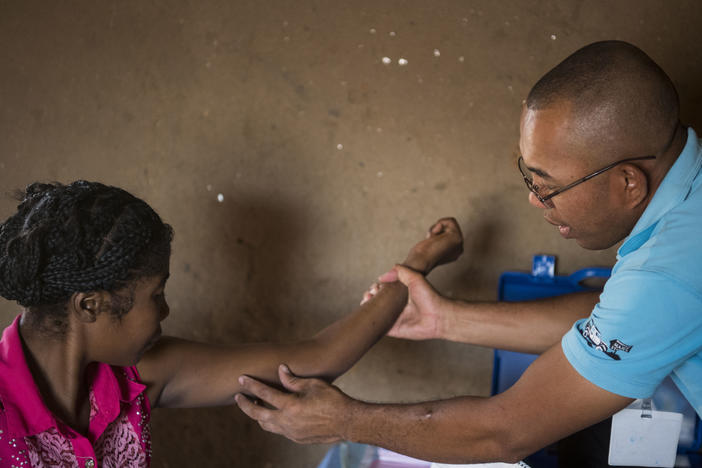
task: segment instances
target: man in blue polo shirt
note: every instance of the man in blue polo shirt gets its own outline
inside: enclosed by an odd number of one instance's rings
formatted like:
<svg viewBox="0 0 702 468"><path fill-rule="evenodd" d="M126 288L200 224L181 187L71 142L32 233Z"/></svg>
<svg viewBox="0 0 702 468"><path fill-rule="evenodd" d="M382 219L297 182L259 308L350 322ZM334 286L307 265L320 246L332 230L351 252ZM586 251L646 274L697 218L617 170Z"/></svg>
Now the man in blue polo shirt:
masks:
<svg viewBox="0 0 702 468"><path fill-rule="evenodd" d="M609 391L635 398L647 398L668 374L698 413L702 415L702 270L702 180L700 173L702 159L698 138L692 129L686 129L687 143L630 234L618 250L617 262L600 298L589 317L578 320L563 338L562 347L568 361L587 380ZM603 349L595 345L597 338L605 345Z"/></svg>
<svg viewBox="0 0 702 468"><path fill-rule="evenodd" d="M529 191L529 203L542 209L545 220L586 249L606 249L623 240L613 272L602 294L584 293L525 303L481 303L453 300L440 296L420 274L400 265L380 279L387 281L398 279L409 287L410 302L389 334L406 339L438 338L541 355L510 390L490 398L463 397L415 404L378 405L357 401L319 380L298 378L281 367L281 381L292 394L284 394L244 376L242 385L274 408L259 407L240 395L237 400L243 411L260 422L262 427L300 442L326 442L344 439L369 443L423 459L456 463L517 460L561 438L606 419L639 398L648 397L668 374L702 416L702 239L702 150L696 133L680 123L678 96L670 79L643 51L625 42L609 41L590 44L574 53L541 78L529 93L521 118L519 168ZM583 465L572 458L564 466Z"/></svg>

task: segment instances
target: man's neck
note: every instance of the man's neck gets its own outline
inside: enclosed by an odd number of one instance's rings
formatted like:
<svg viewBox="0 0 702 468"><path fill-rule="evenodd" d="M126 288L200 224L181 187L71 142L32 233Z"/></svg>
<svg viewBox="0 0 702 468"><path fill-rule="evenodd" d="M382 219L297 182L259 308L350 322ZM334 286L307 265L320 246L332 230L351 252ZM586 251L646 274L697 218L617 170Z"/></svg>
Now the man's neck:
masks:
<svg viewBox="0 0 702 468"><path fill-rule="evenodd" d="M651 199L662 182L669 170L675 163L682 152L687 142L688 132L685 126L678 122L678 123L668 147L659 155L657 155L657 163L651 173L649 182L651 186L649 200Z"/></svg>

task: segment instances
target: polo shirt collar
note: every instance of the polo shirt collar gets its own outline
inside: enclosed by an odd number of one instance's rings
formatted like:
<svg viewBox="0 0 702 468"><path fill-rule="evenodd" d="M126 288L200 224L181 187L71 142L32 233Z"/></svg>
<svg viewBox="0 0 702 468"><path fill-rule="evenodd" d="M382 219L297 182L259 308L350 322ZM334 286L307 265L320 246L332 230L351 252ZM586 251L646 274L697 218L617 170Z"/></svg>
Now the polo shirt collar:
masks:
<svg viewBox="0 0 702 468"><path fill-rule="evenodd" d="M19 315L3 333L0 347L0 395L7 419L7 428L13 437L23 437L37 434L45 431L52 427L58 427L58 421L46 406L26 362L19 331ZM90 384L97 412L94 416L106 424L117 418L121 411L120 402L128 403L134 401L147 387L128 378L120 368L115 368L103 363L92 363L86 371L86 377Z"/></svg>
<svg viewBox="0 0 702 468"><path fill-rule="evenodd" d="M686 199L692 188L693 182L702 167L702 154L697 136L693 128L687 128L687 140L685 146L676 161L667 173L652 199L630 234L619 248L617 254L617 260L637 249L647 241L660 219L673 208Z"/></svg>

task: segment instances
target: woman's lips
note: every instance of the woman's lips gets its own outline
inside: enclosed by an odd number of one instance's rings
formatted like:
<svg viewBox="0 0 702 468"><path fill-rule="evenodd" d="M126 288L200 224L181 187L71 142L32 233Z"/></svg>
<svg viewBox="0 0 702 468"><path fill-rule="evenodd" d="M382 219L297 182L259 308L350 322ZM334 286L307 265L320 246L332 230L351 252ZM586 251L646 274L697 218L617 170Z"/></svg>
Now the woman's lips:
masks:
<svg viewBox="0 0 702 468"><path fill-rule="evenodd" d="M151 349L160 339L162 335L162 332L160 326L157 332L156 332L154 336L146 345L144 349L144 351Z"/></svg>

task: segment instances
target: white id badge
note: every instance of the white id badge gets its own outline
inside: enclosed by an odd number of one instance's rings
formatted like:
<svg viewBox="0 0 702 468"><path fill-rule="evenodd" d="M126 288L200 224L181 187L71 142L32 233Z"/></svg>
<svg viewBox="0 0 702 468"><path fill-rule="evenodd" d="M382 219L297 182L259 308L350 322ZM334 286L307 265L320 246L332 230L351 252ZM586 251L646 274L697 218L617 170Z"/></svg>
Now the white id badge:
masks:
<svg viewBox="0 0 702 468"><path fill-rule="evenodd" d="M650 399L637 400L628 407L615 414L612 419L609 455L608 461L610 465L621 466L667 467L674 467L678 442L682 423L682 414L670 412L657 411L652 408Z"/></svg>

